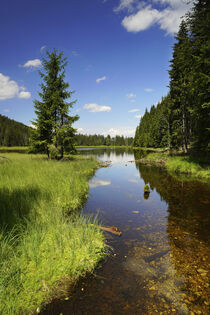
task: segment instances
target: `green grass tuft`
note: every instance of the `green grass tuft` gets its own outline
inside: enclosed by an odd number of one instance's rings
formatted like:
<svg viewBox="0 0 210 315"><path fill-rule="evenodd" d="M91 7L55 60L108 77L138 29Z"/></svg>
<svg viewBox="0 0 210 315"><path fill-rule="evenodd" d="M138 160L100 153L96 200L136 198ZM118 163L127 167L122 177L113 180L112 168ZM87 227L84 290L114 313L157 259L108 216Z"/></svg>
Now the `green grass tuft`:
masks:
<svg viewBox="0 0 210 315"><path fill-rule="evenodd" d="M70 161L47 161L41 156L9 153L2 155L8 159L0 159L0 201L1 205L0 220L0 314L26 314L40 306L44 301L48 301L57 296L65 295L66 284L71 285L79 277L93 270L104 255L104 237L97 225L92 223L89 219L78 214L88 194L88 180L98 165L97 161L93 159L88 160L81 157L75 157Z"/></svg>

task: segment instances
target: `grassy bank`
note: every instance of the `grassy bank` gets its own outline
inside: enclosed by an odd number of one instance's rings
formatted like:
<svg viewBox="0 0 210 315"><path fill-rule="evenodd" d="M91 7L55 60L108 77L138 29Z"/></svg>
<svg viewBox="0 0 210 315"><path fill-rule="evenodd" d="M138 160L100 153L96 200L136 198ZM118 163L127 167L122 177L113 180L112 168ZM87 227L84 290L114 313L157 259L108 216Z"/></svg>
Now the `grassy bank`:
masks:
<svg viewBox="0 0 210 315"><path fill-rule="evenodd" d="M44 301L48 301L57 296L64 296L66 287L87 272L92 271L104 254L104 237L96 226L88 219L77 214L88 194L88 179L93 173L98 164L94 159L85 160L81 157L77 157L67 162L50 161L44 160L42 156L9 153L0 155L0 203L1 207L0 216L0 314L26 314L38 308Z"/></svg>
<svg viewBox="0 0 210 315"><path fill-rule="evenodd" d="M142 160L144 160L148 163L154 163L164 167L171 173L180 173L192 175L195 178L199 179L210 180L210 166L209 161L205 158L195 158L185 155L170 155L166 153L150 153Z"/></svg>

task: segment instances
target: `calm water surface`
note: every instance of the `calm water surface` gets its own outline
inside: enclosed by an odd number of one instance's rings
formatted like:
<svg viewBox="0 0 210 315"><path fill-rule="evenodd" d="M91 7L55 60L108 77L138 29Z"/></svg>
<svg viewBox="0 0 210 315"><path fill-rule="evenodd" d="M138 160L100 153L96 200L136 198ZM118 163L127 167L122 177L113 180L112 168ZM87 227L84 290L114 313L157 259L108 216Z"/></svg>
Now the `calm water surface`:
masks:
<svg viewBox="0 0 210 315"><path fill-rule="evenodd" d="M84 209L84 214L97 214L101 224L109 226L117 226L122 233L121 237L106 233L107 243L110 248L110 254L107 260L96 270L95 274L80 282L68 301L58 301L51 305L45 313L50 314L178 314L208 314L209 296L208 272L209 268L209 245L208 241L209 231L210 185L171 176L164 171L156 167L144 166L135 162L143 153L139 152L134 153L123 150L95 150L82 150L85 155L93 154L102 161L111 161L110 167L99 169L90 181L90 194ZM150 196L144 196L144 184L149 184L151 191Z"/></svg>

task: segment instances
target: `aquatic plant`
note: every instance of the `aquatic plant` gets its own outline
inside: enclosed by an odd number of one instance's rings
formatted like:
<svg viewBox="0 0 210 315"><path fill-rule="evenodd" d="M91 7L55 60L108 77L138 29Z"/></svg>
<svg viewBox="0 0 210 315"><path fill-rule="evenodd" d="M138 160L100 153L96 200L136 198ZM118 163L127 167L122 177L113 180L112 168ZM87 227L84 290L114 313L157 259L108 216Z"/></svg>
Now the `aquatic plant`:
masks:
<svg viewBox="0 0 210 315"><path fill-rule="evenodd" d="M150 193L150 188L148 184L144 185L144 193Z"/></svg>

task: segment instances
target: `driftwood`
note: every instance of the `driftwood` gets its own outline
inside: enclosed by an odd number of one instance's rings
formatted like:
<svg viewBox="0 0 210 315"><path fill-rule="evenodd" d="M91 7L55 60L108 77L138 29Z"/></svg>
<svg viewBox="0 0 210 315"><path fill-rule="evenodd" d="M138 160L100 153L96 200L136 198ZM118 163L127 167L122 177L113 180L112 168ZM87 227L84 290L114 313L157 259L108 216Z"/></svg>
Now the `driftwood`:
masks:
<svg viewBox="0 0 210 315"><path fill-rule="evenodd" d="M109 232L116 235L121 236L122 234L121 230L120 232L118 228L114 226L110 227L100 226L101 229L105 231Z"/></svg>

